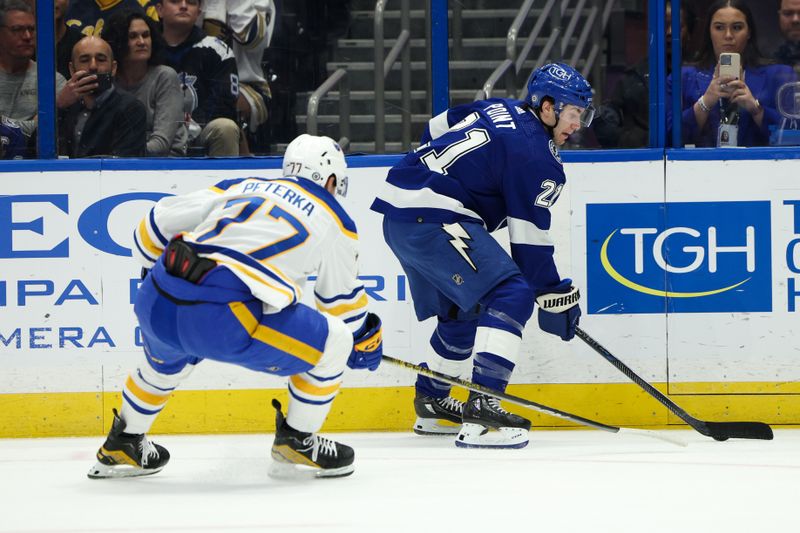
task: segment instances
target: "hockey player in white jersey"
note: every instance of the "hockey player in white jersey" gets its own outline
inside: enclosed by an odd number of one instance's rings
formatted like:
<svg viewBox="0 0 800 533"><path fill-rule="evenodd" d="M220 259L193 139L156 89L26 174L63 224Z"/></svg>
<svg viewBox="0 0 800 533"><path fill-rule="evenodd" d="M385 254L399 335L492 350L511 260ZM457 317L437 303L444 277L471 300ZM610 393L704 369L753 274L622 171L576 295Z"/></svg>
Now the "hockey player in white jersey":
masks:
<svg viewBox="0 0 800 533"><path fill-rule="evenodd" d="M285 418L276 399L272 402L277 412L270 476L336 477L353 473L354 452L351 447L317 435L340 387L345 367L377 369L382 354L381 323L377 315L368 312L366 292L357 275L357 227L334 197L348 192L347 168L341 148L331 138L302 135L290 143L283 159L283 178L248 178L225 180L208 189L161 199L135 229L135 252L147 272L133 306L143 334L144 356L123 387L121 412L114 411L113 426L88 475L92 478L140 476L159 472L170 458L166 448L150 442L146 434L172 392L204 358L230 363L261 372L290 377L288 413ZM313 290L318 311L299 302L304 283L311 274L318 276Z"/></svg>
<svg viewBox="0 0 800 533"><path fill-rule="evenodd" d="M390 170L384 188L371 207L384 215L384 237L407 274L418 320L437 316L437 327L430 341L434 353L425 365L447 375L458 376L471 358L473 382L503 392L515 367L524 328L534 309L534 299L539 305L539 327L568 341L574 336L580 314L578 290L558 274L553 259L554 244L549 237L550 211L566 182L557 148L582 126L590 124L593 115L591 86L574 68L561 64L548 64L536 70L530 77L527 100L491 99L455 107L431 119L421 145ZM449 396L448 384L422 376L417 379L414 405L417 416L414 431L421 434L457 434L456 445L468 447L525 447L531 421L503 410L497 398L472 392L464 404ZM489 233L507 226L510 237L511 257Z"/></svg>

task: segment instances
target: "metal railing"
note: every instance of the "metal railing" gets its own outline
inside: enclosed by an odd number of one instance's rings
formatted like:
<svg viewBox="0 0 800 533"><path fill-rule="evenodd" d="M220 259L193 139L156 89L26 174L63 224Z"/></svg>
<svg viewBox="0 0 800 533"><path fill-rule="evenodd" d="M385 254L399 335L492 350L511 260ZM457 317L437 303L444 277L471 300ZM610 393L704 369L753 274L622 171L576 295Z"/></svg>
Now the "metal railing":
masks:
<svg viewBox="0 0 800 533"><path fill-rule="evenodd" d="M385 151L385 80L397 60L402 54L401 63L401 101L400 110L402 118L402 141L404 149L409 149L411 142L411 85L410 52L410 11L409 0L401 0L401 30L392 49L386 55L384 48L384 16L387 0L377 0L375 7L374 26L374 91L375 113L375 151L379 153Z"/></svg>
<svg viewBox="0 0 800 533"><path fill-rule="evenodd" d="M476 93L475 100L490 98L498 82L505 77L507 97L514 97L517 78L523 71L523 67L547 20L551 21L551 31L532 68L537 68L549 60L560 60L567 52L578 24L582 23L582 30L569 60L570 64L580 69L584 77L592 70L594 80L599 78L600 74L597 60L600 50L600 38L608 23L615 0L606 2L598 25L597 20L600 10L598 0L588 0L592 6L586 7L587 0L578 0L567 23L566 28L562 27L562 20L569 8L570 0L565 0L559 3L560 9L553 9L556 0L548 0L536 22L520 52L516 52L520 29L530 14L535 0L525 0L508 31L506 45L506 57L492 73L483 85ZM582 62L583 53L590 34L594 37L594 43ZM527 84L525 83L516 98L523 99L527 96ZM552 55L554 49L558 50L557 58ZM560 47L555 47L560 38Z"/></svg>
<svg viewBox="0 0 800 533"><path fill-rule="evenodd" d="M318 114L319 104L322 98L334 87L338 84L340 96L339 101L339 133L340 137L338 141L344 151L350 143L350 95L349 80L347 76L347 70L343 68L338 68L320 87L315 90L309 98L307 108L307 118L306 123L307 129L307 133L314 135L318 135Z"/></svg>
<svg viewBox="0 0 800 533"><path fill-rule="evenodd" d="M601 24L594 24L592 28L593 44L587 57L586 62L581 72L585 78L591 69L592 73L592 79L596 80L600 78L601 74L601 67L600 63L596 61L597 57L601 50L600 45L600 38L603 32L608 25L612 10L615 6L615 2L612 1L607 3L603 9L601 20Z"/></svg>
<svg viewBox="0 0 800 533"><path fill-rule="evenodd" d="M505 78L507 95L511 97L515 91L516 77L534 44L539 37L546 21L550 16L553 28L545 46L548 55L560 33L560 16L553 17L550 13L557 14L553 9L556 0L548 0L543 9L525 43L520 54L517 54L517 43L522 26L533 8L535 0L525 0L519 10L507 33L506 44L506 57L491 74L482 87L476 94L475 100L491 98L495 86L500 79ZM565 8L567 2L562 2L562 12ZM540 61L544 60L540 57Z"/></svg>

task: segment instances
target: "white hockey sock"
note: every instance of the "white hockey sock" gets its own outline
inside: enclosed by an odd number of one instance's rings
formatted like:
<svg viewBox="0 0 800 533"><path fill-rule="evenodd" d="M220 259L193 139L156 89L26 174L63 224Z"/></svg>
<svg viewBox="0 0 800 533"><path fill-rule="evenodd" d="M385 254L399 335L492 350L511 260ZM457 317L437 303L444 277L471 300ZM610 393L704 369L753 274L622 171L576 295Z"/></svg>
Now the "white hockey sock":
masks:
<svg viewBox="0 0 800 533"><path fill-rule="evenodd" d="M165 405L174 389L191 373L195 365L189 364L177 374L161 374L151 367L144 357L137 369L128 376L123 389L123 399L121 411L121 416L126 424L125 433L138 434L147 433L155 420Z"/></svg>
<svg viewBox="0 0 800 533"><path fill-rule="evenodd" d="M328 321L329 331L323 354L316 366L309 371L292 376L289 381L289 401L286 422L293 428L299 431L311 433L319 431L329 412L333 401L340 387L345 366L353 346L353 334L343 321L330 315L325 315Z"/></svg>

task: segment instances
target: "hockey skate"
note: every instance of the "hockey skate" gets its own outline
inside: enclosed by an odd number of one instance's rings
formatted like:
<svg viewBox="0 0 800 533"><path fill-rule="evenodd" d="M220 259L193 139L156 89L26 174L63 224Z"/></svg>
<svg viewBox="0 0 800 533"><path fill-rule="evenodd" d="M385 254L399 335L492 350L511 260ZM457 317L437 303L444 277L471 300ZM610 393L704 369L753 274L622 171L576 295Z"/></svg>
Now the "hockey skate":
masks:
<svg viewBox="0 0 800 533"><path fill-rule="evenodd" d="M342 477L352 474L354 470L354 452L351 447L320 436L314 433L308 433L297 431L289 426L281 410L281 404L273 398L272 404L276 411L276 431L275 438L271 451L272 461L268 473L272 477L280 479L295 479L323 477Z"/></svg>
<svg viewBox="0 0 800 533"><path fill-rule="evenodd" d="M528 445L528 433L530 429L531 422L525 418L511 413L502 408L498 399L494 397L472 391L464 404L461 430L456 438L455 444L460 447L477 448L522 448Z"/></svg>
<svg viewBox="0 0 800 533"><path fill-rule="evenodd" d="M170 458L169 452L162 446L150 442L144 434L130 435L124 433L126 426L125 422L114 408L114 419L112 427L106 440L96 455L98 461L87 474L89 478L95 479L131 477L150 475L160 472L168 462Z"/></svg>
<svg viewBox="0 0 800 533"><path fill-rule="evenodd" d="M414 432L419 435L453 435L459 432L462 420L463 402L449 396L442 398L436 398L417 392L414 401L414 406L417 418L414 424Z"/></svg>

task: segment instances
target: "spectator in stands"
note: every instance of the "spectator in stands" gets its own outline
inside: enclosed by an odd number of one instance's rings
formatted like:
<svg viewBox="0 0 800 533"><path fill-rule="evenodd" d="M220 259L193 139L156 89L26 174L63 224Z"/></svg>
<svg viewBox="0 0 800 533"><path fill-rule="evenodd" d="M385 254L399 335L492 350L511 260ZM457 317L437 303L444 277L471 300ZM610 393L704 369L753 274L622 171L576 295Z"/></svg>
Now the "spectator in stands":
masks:
<svg viewBox="0 0 800 533"><path fill-rule="evenodd" d="M786 40L778 49L775 54L775 58L778 63L792 65L796 70L800 70L800 0L778 0L779 9L778 12L780 29Z"/></svg>
<svg viewBox="0 0 800 533"><path fill-rule="evenodd" d="M756 146L769 144L770 126L775 126L781 121L775 103L778 88L785 83L796 79L794 71L786 65L771 64L761 54L758 47L757 32L751 11L744 0L716 0L709 8L701 47L692 65L683 67L681 73L681 120L683 143L699 146L716 146L719 133L720 116L728 116L731 123L737 123L736 146ZM719 55L724 52L741 54L742 73L738 79L719 75ZM667 79L667 140L672 136L671 79Z"/></svg>
<svg viewBox="0 0 800 533"><path fill-rule="evenodd" d="M0 4L0 118L4 119L5 127L18 127L23 133L27 143L31 145L37 125L38 101L37 66L33 58L35 54L36 34L35 17L29 4L23 0L6 0ZM66 81L61 75L56 74L56 90L57 94L65 87Z"/></svg>
<svg viewBox="0 0 800 533"><path fill-rule="evenodd" d="M634 148L647 146L649 142L649 63L646 59L638 64L627 69L614 87L610 98L600 106L592 125L593 130L600 145L605 148ZM694 30L696 16L690 5L680 2L680 39L682 56L686 57L689 38ZM666 62L667 72L671 71L672 46L671 3L666 6Z"/></svg>
<svg viewBox="0 0 800 533"><path fill-rule="evenodd" d="M275 4L273 0L203 0L203 29L208 35L220 38L232 47L236 61L239 78L239 95L237 101L238 121L245 135L248 147L258 153L269 152L269 137L266 124L268 117L268 106L271 99L271 91L263 70L262 63L265 49L269 46L273 33L275 22Z"/></svg>
<svg viewBox="0 0 800 533"><path fill-rule="evenodd" d="M155 6L155 0L79 0L71 3L67 12L67 25L77 27L85 35L101 35L105 25L113 14L120 11L134 10L143 13L158 23L158 17Z"/></svg>
<svg viewBox="0 0 800 533"><path fill-rule="evenodd" d="M156 7L162 22L163 36L167 44L165 52L166 63L177 71L182 81L184 90L184 110L190 115L189 128L190 144L203 147L209 156L238 156L240 152L241 131L236 121L236 102L239 94L237 66L231 48L218 38L208 36L195 25L200 15L200 0L157 0Z"/></svg>
<svg viewBox="0 0 800 533"><path fill-rule="evenodd" d="M80 100L59 114L59 153L74 158L97 156L124 157L144 156L146 140L146 112L143 104L133 96L114 87L112 80L117 67L111 48L106 41L99 37L90 36L82 38L74 47L70 64L71 80L94 76L94 82L89 90L81 93Z"/></svg>
<svg viewBox="0 0 800 533"><path fill-rule="evenodd" d="M116 86L130 93L143 103L147 112L147 133L146 156L185 156L188 140L183 111L183 94L180 81L174 69L162 64L162 54L164 43L156 23L140 12L132 11L116 12L108 21L102 35L110 45L117 64L115 79Z"/></svg>
<svg viewBox="0 0 800 533"><path fill-rule="evenodd" d="M73 46L84 36L77 26L68 26L66 23L66 13L69 8L69 0L54 0L55 10L56 51L56 70L66 79L70 79L69 64Z"/></svg>

